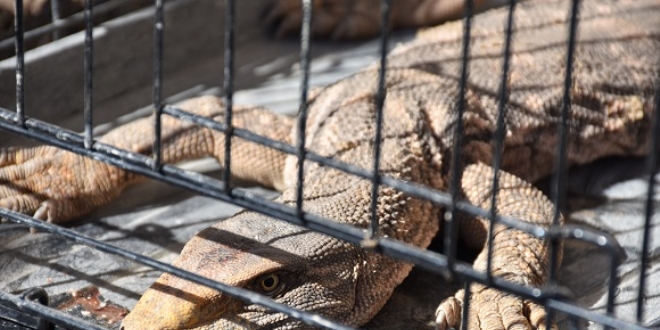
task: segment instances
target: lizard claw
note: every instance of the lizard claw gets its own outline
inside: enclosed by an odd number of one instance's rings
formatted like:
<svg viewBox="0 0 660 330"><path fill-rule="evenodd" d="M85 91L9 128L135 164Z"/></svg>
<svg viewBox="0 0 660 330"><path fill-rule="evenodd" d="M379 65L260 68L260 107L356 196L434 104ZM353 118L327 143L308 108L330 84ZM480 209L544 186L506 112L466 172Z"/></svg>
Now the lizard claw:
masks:
<svg viewBox="0 0 660 330"><path fill-rule="evenodd" d="M32 218L46 222L53 222L52 214L51 209L53 203L49 200L42 203L34 214ZM30 229L30 233L33 234L37 233L40 231L36 228L32 227Z"/></svg>
<svg viewBox="0 0 660 330"><path fill-rule="evenodd" d="M38 148L13 148L0 148L0 167L3 167L13 165L18 165L23 163L33 158Z"/></svg>
<svg viewBox="0 0 660 330"><path fill-rule="evenodd" d="M10 159L11 149L0 149L0 166L4 166L9 164L10 163Z"/></svg>
<svg viewBox="0 0 660 330"><path fill-rule="evenodd" d="M468 316L468 330L494 330L515 329L519 330L546 329L546 318L545 309L537 304L497 290L480 286L474 286L470 299L470 308ZM461 324L464 290L460 290L454 297L450 297L441 304L436 311L436 329L444 330L452 328L459 329ZM551 329L556 330L554 323Z"/></svg>
<svg viewBox="0 0 660 330"><path fill-rule="evenodd" d="M451 297L446 300L437 308L436 313L436 330L446 330L452 328L457 328L460 326L461 318L461 310L462 302L455 297ZM463 295L461 290L456 296Z"/></svg>
<svg viewBox="0 0 660 330"><path fill-rule="evenodd" d="M32 209L37 207L40 202L39 197L33 194L27 193L6 197L0 196L0 207L8 209L15 212L20 212L24 213L26 209L27 210ZM3 224L10 221L6 219L3 219Z"/></svg>
<svg viewBox="0 0 660 330"><path fill-rule="evenodd" d="M51 214L50 210L52 202L48 201L45 202L41 204L41 205L34 214L33 218L44 221L48 222L52 222L51 219Z"/></svg>

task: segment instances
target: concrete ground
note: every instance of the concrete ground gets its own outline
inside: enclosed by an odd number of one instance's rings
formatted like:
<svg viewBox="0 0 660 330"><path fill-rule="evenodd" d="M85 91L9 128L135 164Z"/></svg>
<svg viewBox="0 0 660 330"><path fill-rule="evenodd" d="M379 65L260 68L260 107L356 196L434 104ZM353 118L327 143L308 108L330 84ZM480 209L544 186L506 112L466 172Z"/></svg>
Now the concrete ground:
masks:
<svg viewBox="0 0 660 330"><path fill-rule="evenodd" d="M23 226L5 223L0 228L0 290L16 293L38 285L54 295L93 285L99 288L102 296L130 310L144 291L161 273L45 233L28 234ZM168 263L177 255L187 240L198 231L237 212L239 208L160 183L148 182L131 188L116 201L87 217L66 226L83 234ZM631 321L635 320L638 281L640 274L640 256L646 186L643 159L610 159L570 171L569 223L604 231L617 239L622 262L617 272L616 317ZM449 283L441 277L415 269L410 277L398 288L390 302L365 329L432 329L433 313L440 301L456 292L461 283ZM291 114L296 111L300 77L295 62L298 50L295 44L285 40L279 57L267 63L253 63L237 70L261 77L237 92L235 102L265 105L277 112ZM570 289L577 305L596 311L604 311L609 260L606 253L595 247L576 241L567 241L564 262L560 270L560 284ZM327 43L319 43L313 64L312 85L321 86L335 81L373 62L377 56L378 42L371 41L338 46ZM656 211L652 219L651 234L650 265L646 270L645 325L660 328L660 211ZM182 165L212 175L219 175L219 167L212 160L202 160ZM250 40L246 47L266 53L273 42L263 35L262 39ZM186 91L183 95L217 93L217 89L202 84ZM273 199L278 194L258 187L246 187L253 192ZM413 35L410 31L395 35L392 44L410 39ZM0 141L17 141L6 133L0 132ZM569 322L560 316L562 328L570 328ZM655 209L660 210L660 195L656 193ZM74 119L63 118L63 123Z"/></svg>

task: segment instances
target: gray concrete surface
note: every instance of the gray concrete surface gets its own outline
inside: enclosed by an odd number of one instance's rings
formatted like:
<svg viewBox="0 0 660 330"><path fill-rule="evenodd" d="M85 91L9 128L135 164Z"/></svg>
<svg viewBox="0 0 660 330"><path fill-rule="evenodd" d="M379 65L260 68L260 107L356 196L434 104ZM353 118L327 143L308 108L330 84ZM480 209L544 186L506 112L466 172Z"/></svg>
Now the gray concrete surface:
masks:
<svg viewBox="0 0 660 330"><path fill-rule="evenodd" d="M45 233L29 235L24 227L13 224L0 225L0 289L14 294L35 286L43 287L52 295L95 284L106 298L130 309L144 291L161 273ZM167 262L174 258L188 239L198 231L237 212L237 207L196 195L161 183L148 182L129 189L121 198L86 218L66 226L94 238ZM640 255L646 185L643 159L611 159L573 170L570 177L569 222L609 233L617 239L622 262L617 272L616 317L634 322L640 267ZM237 68L238 75L259 76L251 83L247 80L236 95L236 103L262 104L278 112L292 114L297 108L299 77L295 63L298 49L294 42L284 41L275 55L269 54L273 41L255 32L254 38L240 42L237 47L264 54L268 62L252 53L252 59ZM433 313L437 304L460 288L460 282L449 283L441 277L415 269L380 314L365 329L432 329ZM604 312L609 257L601 249L576 241L568 241L566 245L564 262L560 270L560 283L571 290L576 304L598 312ZM333 82L373 62L377 54L377 41L336 46L328 43L317 44L311 84L319 86ZM646 312L642 323L660 327L660 213L656 211L652 219L650 265L646 272L647 289L644 304ZM182 165L212 175L219 175L218 166L212 160L202 160ZM182 94L217 93L217 89L199 85ZM258 187L246 187L253 192L272 199L278 194ZM395 35L393 44L412 38L411 32ZM570 328L570 323L560 314L562 328ZM62 123L76 122L79 117L61 118ZM654 205L660 211L660 195L656 194ZM0 133L0 141L9 141L8 133ZM601 327L581 324L597 330ZM210 77L199 77L205 82Z"/></svg>

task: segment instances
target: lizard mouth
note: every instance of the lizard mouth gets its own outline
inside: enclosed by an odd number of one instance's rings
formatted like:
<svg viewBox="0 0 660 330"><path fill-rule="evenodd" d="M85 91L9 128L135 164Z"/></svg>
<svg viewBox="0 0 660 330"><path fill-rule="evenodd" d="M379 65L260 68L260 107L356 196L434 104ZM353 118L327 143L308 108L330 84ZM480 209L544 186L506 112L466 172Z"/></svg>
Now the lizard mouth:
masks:
<svg viewBox="0 0 660 330"><path fill-rule="evenodd" d="M240 306L235 300L212 289L183 280L165 273L164 275L147 290L135 307L124 320L120 329L124 330L143 329L194 329L201 328L219 319L224 315L234 312Z"/></svg>

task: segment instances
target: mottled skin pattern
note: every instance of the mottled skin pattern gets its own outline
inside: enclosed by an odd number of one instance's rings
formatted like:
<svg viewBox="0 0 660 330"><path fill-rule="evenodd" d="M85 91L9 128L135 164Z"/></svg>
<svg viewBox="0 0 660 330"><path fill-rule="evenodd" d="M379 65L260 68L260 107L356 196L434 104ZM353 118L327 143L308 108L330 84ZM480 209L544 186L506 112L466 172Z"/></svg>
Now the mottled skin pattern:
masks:
<svg viewBox="0 0 660 330"><path fill-rule="evenodd" d="M353 326L361 326L374 316L411 269L411 265L365 251L350 244L251 212L244 212L199 233L187 245L173 264L217 280L256 291L297 308L317 313ZM568 158L570 164L586 163L607 155L639 155L647 152L653 94L659 74L658 57L660 50L660 0L584 0L573 82ZM569 2L563 1L525 1L517 6L506 120L507 129L498 197L498 213L541 225L551 223L554 207L545 196L529 183L552 172L562 100ZM389 57L382 148L382 174L440 189L447 189L456 118L462 24L451 23L421 32L417 39L394 50ZM135 176L109 166L45 146L36 149L4 150L0 155L0 206L35 215L43 220L62 222L81 215L115 197ZM462 158L461 196L473 204L489 209L493 176L491 151L495 126L506 10L494 10L475 17L474 23ZM124 329L306 329L301 322L258 306L245 304L207 288L165 274L147 291L123 324ZM377 70L374 66L321 90L309 102L307 148L319 154L369 169L372 161ZM308 161L305 166L304 211L361 227L369 223L370 183ZM493 274L523 285L543 286L549 269L548 242L497 225L493 239ZM426 247L439 229L440 208L386 187L379 188L378 213L382 234L421 247ZM545 313L537 304L485 287L473 284L469 329L545 329ZM296 159L236 138L233 142L232 175L281 190L280 203L294 204ZM224 135L168 119L164 121L166 144L164 158L168 163L210 155L223 162ZM294 141L292 119L273 114L262 108L238 107L233 124L288 143ZM103 137L101 141L148 154L152 136L149 118L123 126ZM463 294L459 292L441 304L436 314L440 329L459 325ZM222 120L223 103L212 96L185 101L183 109ZM487 221L463 218L463 231L470 245L484 247ZM484 249L473 264L477 270L486 270L486 253ZM277 13L286 21L288 11Z"/></svg>

